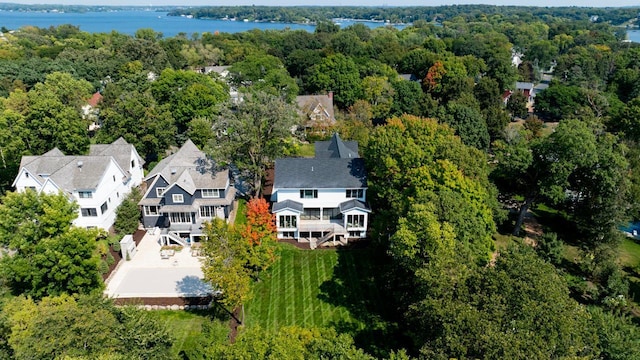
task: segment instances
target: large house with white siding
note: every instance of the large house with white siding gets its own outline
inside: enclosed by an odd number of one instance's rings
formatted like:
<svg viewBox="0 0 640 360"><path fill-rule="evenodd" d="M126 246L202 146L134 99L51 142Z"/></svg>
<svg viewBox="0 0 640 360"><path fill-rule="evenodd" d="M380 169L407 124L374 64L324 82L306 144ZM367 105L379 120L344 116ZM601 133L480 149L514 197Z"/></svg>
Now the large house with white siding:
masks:
<svg viewBox="0 0 640 360"><path fill-rule="evenodd" d="M219 169L213 161L190 140L187 140L177 152L160 161L148 175L145 179L147 190L139 203L142 207L143 213L143 224L147 229L158 228L161 232L161 239L164 244L176 243L182 245L187 245L203 237L203 223L217 217L228 220L235 198L236 191L232 183L229 169Z"/></svg>
<svg viewBox="0 0 640 360"><path fill-rule="evenodd" d="M78 217L73 221L74 226L89 228L100 228L109 231L115 220L115 210L132 188L141 185L143 174L142 165L144 163L133 145L126 142L122 137L110 144L101 144L91 145L89 155L65 155L59 149L55 148L40 156L22 156L20 170L13 183L16 191L34 190L40 192L53 193L63 192L71 201L75 201L79 204Z"/></svg>
<svg viewBox="0 0 640 360"><path fill-rule="evenodd" d="M339 241L344 243L350 238L363 238L367 236L368 215L371 211L366 202L367 183L364 162L358 153L358 143L354 141L342 141L338 135L334 134L330 141L315 142L315 158L285 158L276 160L271 201L273 202L272 211L276 216L276 221L278 238L283 239L291 238L300 241L308 241L313 249L327 241Z"/></svg>

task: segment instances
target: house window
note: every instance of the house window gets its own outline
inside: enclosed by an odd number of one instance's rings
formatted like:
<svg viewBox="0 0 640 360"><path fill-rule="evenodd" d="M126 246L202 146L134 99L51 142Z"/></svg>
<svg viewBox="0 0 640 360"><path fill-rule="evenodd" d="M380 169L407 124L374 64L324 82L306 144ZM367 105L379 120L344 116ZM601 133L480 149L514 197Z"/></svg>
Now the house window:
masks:
<svg viewBox="0 0 640 360"><path fill-rule="evenodd" d="M215 216L215 206L201 206L200 209L200 217L205 218L210 218Z"/></svg>
<svg viewBox="0 0 640 360"><path fill-rule="evenodd" d="M297 226L297 217L294 215L283 215L279 216L279 226L282 228L296 228Z"/></svg>
<svg viewBox="0 0 640 360"><path fill-rule="evenodd" d="M131 168L135 168L135 160L131 160Z"/></svg>
<svg viewBox="0 0 640 360"><path fill-rule="evenodd" d="M182 203L184 202L184 198L183 194L173 194L172 197L172 201L175 203Z"/></svg>
<svg viewBox="0 0 640 360"><path fill-rule="evenodd" d="M314 198L318 198L318 190L310 189L304 189L300 190L300 198L307 199Z"/></svg>
<svg viewBox="0 0 640 360"><path fill-rule="evenodd" d="M113 176L113 180L115 183L116 179L115 175L113 175Z"/></svg>
<svg viewBox="0 0 640 360"><path fill-rule="evenodd" d="M365 217L364 215L348 215L347 218L347 228L360 228L364 227L364 223Z"/></svg>
<svg viewBox="0 0 640 360"><path fill-rule="evenodd" d="M322 219L325 220L339 219L343 216L342 215L339 210L339 208L324 208L323 211L322 215Z"/></svg>
<svg viewBox="0 0 640 360"><path fill-rule="evenodd" d="M165 190L165 188L163 187L157 187L156 189L156 193L157 197L161 197L163 194Z"/></svg>
<svg viewBox="0 0 640 360"><path fill-rule="evenodd" d="M220 194L219 189L202 189L201 191L203 199L204 198L219 198L220 196Z"/></svg>
<svg viewBox="0 0 640 360"><path fill-rule="evenodd" d="M96 217L97 215L97 213L96 208L81 208L81 215L84 217Z"/></svg>
<svg viewBox="0 0 640 360"><path fill-rule="evenodd" d="M145 217L146 216L157 216L158 214L158 206L144 206Z"/></svg>
<svg viewBox="0 0 640 360"><path fill-rule="evenodd" d="M286 232L282 232L282 238L294 238L295 234L295 232L291 232L285 231Z"/></svg>
<svg viewBox="0 0 640 360"><path fill-rule="evenodd" d="M107 202L104 202L101 206L101 213L104 214L107 210L108 209Z"/></svg>
<svg viewBox="0 0 640 360"><path fill-rule="evenodd" d="M346 189L346 197L349 198L363 198L364 194L363 189Z"/></svg>
<svg viewBox="0 0 640 360"><path fill-rule="evenodd" d="M170 219L172 223L190 223L192 222L191 217L191 213L187 213L181 212L179 213L170 213Z"/></svg>
<svg viewBox="0 0 640 360"><path fill-rule="evenodd" d="M80 199L92 198L92 192L90 191L79 191L78 194Z"/></svg>
<svg viewBox="0 0 640 360"><path fill-rule="evenodd" d="M303 212L303 214L301 214L301 220L320 220L320 209L318 208L305 208Z"/></svg>
<svg viewBox="0 0 640 360"><path fill-rule="evenodd" d="M28 186L24 188L27 190L31 190L35 191L36 189L36 187L34 186Z"/></svg>

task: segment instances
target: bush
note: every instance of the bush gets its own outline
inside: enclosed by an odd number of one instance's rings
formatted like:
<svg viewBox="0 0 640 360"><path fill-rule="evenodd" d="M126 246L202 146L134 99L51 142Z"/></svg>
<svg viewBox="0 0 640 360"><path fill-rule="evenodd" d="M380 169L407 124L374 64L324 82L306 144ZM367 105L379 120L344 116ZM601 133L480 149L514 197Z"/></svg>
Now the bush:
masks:
<svg viewBox="0 0 640 360"><path fill-rule="evenodd" d="M113 243L111 247L112 247L112 248L115 252L119 252L121 250L121 246L119 242L115 242L117 243Z"/></svg>
<svg viewBox="0 0 640 360"><path fill-rule="evenodd" d="M115 263L115 259L111 253L108 253L106 256L106 262L108 265L109 266L113 265Z"/></svg>
<svg viewBox="0 0 640 360"><path fill-rule="evenodd" d="M536 251L540 257L554 265L558 265L562 262L563 258L563 254L564 248L563 242L559 240L556 233L545 233L539 240L536 249Z"/></svg>
<svg viewBox="0 0 640 360"><path fill-rule="evenodd" d="M99 262L98 269L101 275L102 274L106 274L109 270L109 266L105 260L102 260Z"/></svg>

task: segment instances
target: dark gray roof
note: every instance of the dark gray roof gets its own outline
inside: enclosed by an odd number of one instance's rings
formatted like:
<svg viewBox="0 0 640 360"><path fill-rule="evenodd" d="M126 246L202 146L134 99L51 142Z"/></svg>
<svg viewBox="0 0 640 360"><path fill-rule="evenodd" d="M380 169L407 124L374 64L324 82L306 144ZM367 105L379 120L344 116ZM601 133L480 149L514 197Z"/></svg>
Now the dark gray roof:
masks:
<svg viewBox="0 0 640 360"><path fill-rule="evenodd" d="M276 160L275 165L274 190L285 188L328 188L332 189L339 188L359 188L366 187L366 173L363 158L357 158L345 159L339 158L286 158Z"/></svg>
<svg viewBox="0 0 640 360"><path fill-rule="evenodd" d="M229 169L222 170L216 169L214 163L203 151L199 150L191 140L187 140L177 152L167 157L159 162L148 175L145 180L151 179L160 173L169 184L178 183L184 189L192 194L198 188L225 188L229 177Z"/></svg>
<svg viewBox="0 0 640 360"><path fill-rule="evenodd" d="M273 204L272 212L275 213L286 209L290 209L297 212L302 213L303 211L303 204L292 200L287 200Z"/></svg>
<svg viewBox="0 0 640 360"><path fill-rule="evenodd" d="M358 149L358 141L342 141L336 132L329 141L320 141L315 143L315 158L359 158Z"/></svg>
<svg viewBox="0 0 640 360"><path fill-rule="evenodd" d="M352 199L347 201L340 204L339 205L340 212L343 213L350 210L355 209L359 209L364 210L370 213L370 209L367 205L367 204L359 200L355 199Z"/></svg>

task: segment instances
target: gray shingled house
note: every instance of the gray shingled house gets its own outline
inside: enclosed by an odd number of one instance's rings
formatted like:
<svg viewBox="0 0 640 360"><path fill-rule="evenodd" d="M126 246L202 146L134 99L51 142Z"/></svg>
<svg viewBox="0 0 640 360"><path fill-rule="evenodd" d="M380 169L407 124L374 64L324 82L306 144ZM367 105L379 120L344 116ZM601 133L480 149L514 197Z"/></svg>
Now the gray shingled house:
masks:
<svg viewBox="0 0 640 360"><path fill-rule="evenodd" d="M358 152L358 143L354 141L342 141L338 135L334 134L330 141L315 142L315 158L289 158L277 159L275 163L274 179L271 200L273 202L272 211L276 216L278 238L283 239L290 238L310 243L312 249L328 241L347 243L349 238L364 238L367 234L368 217L370 210L366 202L367 183L364 162Z"/></svg>
<svg viewBox="0 0 640 360"><path fill-rule="evenodd" d="M178 151L159 162L144 180L147 185L147 190L139 203L143 209L143 223L146 228L159 228L161 232L161 239L164 244L176 243L183 245L196 241L203 236L202 223L215 218L227 219L233 207L236 191L230 178L230 170L217 168L215 162L202 151L197 148L191 140L187 140Z"/></svg>

